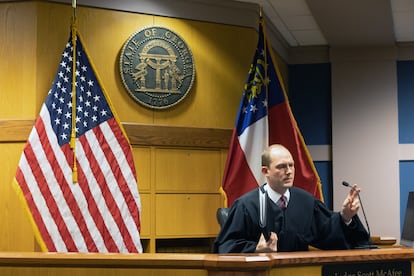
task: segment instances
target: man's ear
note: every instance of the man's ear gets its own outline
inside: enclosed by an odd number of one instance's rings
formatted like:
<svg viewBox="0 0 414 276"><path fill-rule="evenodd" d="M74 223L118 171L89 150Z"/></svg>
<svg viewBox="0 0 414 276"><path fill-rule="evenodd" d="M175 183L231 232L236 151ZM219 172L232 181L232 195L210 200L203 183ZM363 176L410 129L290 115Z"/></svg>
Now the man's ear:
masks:
<svg viewBox="0 0 414 276"><path fill-rule="evenodd" d="M262 171L262 174L266 175L268 171L268 168L266 166L262 166L261 173Z"/></svg>

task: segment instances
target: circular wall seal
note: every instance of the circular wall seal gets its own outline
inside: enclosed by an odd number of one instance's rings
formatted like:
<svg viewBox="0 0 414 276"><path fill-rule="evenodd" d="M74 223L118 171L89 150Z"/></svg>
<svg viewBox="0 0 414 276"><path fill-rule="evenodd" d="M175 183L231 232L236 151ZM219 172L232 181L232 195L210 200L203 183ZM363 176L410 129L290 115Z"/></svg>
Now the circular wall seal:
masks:
<svg viewBox="0 0 414 276"><path fill-rule="evenodd" d="M171 107L175 105L185 98L191 89L195 75L195 71L193 57L189 48L183 39L178 35L169 29L162 27L149 27L132 34L124 45L120 57L120 72L123 83L129 93L136 101L145 106L156 109L163 109Z"/></svg>

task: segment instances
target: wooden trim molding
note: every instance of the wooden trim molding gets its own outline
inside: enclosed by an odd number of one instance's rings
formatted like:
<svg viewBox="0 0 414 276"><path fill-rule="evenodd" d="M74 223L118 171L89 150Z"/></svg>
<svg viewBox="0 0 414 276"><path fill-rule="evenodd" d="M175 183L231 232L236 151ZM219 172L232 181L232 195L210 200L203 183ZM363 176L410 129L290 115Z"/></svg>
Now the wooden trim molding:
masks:
<svg viewBox="0 0 414 276"><path fill-rule="evenodd" d="M232 133L232 129L220 129L206 128L184 127L175 126L155 125L128 123L122 123L132 145L178 147L207 148L228 149L230 142ZM25 119L20 120L0 120L0 143L15 142L26 142L35 120Z"/></svg>
<svg viewBox="0 0 414 276"><path fill-rule="evenodd" d="M33 127L34 123L34 120L26 119L22 119L18 120L0 120L0 141L1 143L10 142L24 142L28 139L30 132Z"/></svg>
<svg viewBox="0 0 414 276"><path fill-rule="evenodd" d="M380 262L398 260L414 261L414 249L410 248L396 248L392 248L361 250L339 250L325 251L321 250L301 252L282 252L262 254L186 254L154 253L132 254L114 254L90 253L86 254L78 253L72 253L68 254L60 253L18 252L0 252L0 267L44 267L87 268L128 268L132 269L141 268L155 268L164 269L168 268L183 269L199 269L223 271L230 270L239 271L268 270L272 268L279 268L285 266L298 266L318 265L338 263L349 263L347 264L366 262Z"/></svg>
<svg viewBox="0 0 414 276"><path fill-rule="evenodd" d="M232 130L226 129L201 128L155 125L147 125L139 124L123 123L124 128L129 138L132 145L168 146L181 147L212 148L217 148L228 149L231 140Z"/></svg>
<svg viewBox="0 0 414 276"><path fill-rule="evenodd" d="M169 1L171 0L142 0L138 1L134 0L123 0L122 2L110 0L77 0L77 6L84 6L137 13L150 14L154 15L185 19L234 25L257 28L257 21L259 17L260 8L258 4L249 2L229 1L222 1L200 0L195 1L179 0ZM72 0L48 0L48 2L55 2L71 4Z"/></svg>

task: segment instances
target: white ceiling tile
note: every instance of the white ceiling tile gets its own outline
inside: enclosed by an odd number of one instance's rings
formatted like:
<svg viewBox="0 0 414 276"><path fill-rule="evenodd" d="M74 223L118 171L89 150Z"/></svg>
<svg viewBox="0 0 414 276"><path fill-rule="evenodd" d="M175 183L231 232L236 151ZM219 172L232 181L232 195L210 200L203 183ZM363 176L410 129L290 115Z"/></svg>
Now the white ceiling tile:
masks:
<svg viewBox="0 0 414 276"><path fill-rule="evenodd" d="M280 10L283 14L283 16L298 15L309 15L311 14L309 8L304 0L268 0L268 1L275 9Z"/></svg>
<svg viewBox="0 0 414 276"><path fill-rule="evenodd" d="M319 30L296 30L298 31L293 31L293 34L297 40L299 45L297 46L309 46L326 45L327 43L326 39L324 37Z"/></svg>
<svg viewBox="0 0 414 276"><path fill-rule="evenodd" d="M414 1L410 0L391 0L391 6L393 14L394 26L395 37L398 42L409 42L414 40Z"/></svg>
<svg viewBox="0 0 414 276"><path fill-rule="evenodd" d="M298 43L293 45L292 40L288 41L289 45L293 47L301 45L321 45L326 44L326 41L311 13L309 8L305 0L267 0L269 4L278 15L283 24L288 31L281 34L283 35L287 33L294 37L294 41ZM304 32L295 32L299 30ZM305 41L309 38L309 42Z"/></svg>
<svg viewBox="0 0 414 276"><path fill-rule="evenodd" d="M275 10L273 6L269 5L271 4L267 2L262 6L264 14L267 15L264 17L272 22L266 22L267 25L272 24L273 24L283 37L290 46L298 46L298 44L295 37L294 37L286 24L280 16L277 10Z"/></svg>
<svg viewBox="0 0 414 276"><path fill-rule="evenodd" d="M414 1L410 0L391 0L391 7L393 12L405 12L414 11Z"/></svg>
<svg viewBox="0 0 414 276"><path fill-rule="evenodd" d="M414 14L411 12L400 12L398 13L394 13L394 28L395 34L397 41L402 42L406 42L413 41L414 35Z"/></svg>
<svg viewBox="0 0 414 276"><path fill-rule="evenodd" d="M292 30L308 30L312 29L316 31L318 31L319 28L314 19L313 16L307 15L299 15L295 16L292 16L286 19L285 22L288 28Z"/></svg>
<svg viewBox="0 0 414 276"><path fill-rule="evenodd" d="M255 3L261 6L265 15L270 21L267 25L272 24L284 38L291 47L313 45L328 45L326 39L321 31L308 6L306 0L241 0L239 1ZM394 26L394 35L397 42L414 42L414 0L390 0L390 12L393 16ZM354 0L351 4L355 6L350 9L355 11L355 15L359 16L358 1ZM371 9L375 14L375 6ZM368 20L368 15L366 15Z"/></svg>

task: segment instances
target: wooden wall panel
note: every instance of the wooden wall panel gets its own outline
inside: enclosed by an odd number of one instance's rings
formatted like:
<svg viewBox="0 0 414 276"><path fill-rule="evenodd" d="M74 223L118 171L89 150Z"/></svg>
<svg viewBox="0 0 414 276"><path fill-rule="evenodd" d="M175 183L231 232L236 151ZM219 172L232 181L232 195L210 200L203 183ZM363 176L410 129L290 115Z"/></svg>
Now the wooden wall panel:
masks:
<svg viewBox="0 0 414 276"><path fill-rule="evenodd" d="M212 237L216 236L219 230L219 226L215 217L217 208L221 206L222 202L220 195L184 194L156 194L156 213L155 217L156 223L156 234L158 238L173 237Z"/></svg>
<svg viewBox="0 0 414 276"><path fill-rule="evenodd" d="M201 193L218 193L221 183L220 151L204 150L200 150L164 149L156 149L155 158L155 188L157 193L164 192Z"/></svg>
<svg viewBox="0 0 414 276"><path fill-rule="evenodd" d="M129 138L131 144L135 145L154 146L161 146L182 148L183 147L196 148L227 149L230 143L232 129L221 129L193 127L172 126L160 125L134 124L135 123L123 123L123 125Z"/></svg>
<svg viewBox="0 0 414 276"><path fill-rule="evenodd" d="M36 79L36 19L36 3L1 3L0 6L0 101L0 118L30 118L34 116L35 112L38 108L36 105L36 93L35 89Z"/></svg>
<svg viewBox="0 0 414 276"><path fill-rule="evenodd" d="M30 132L32 129L35 121L34 119L30 120L18 120L12 119L14 120L0 120L0 142L24 142L28 139Z"/></svg>
<svg viewBox="0 0 414 276"><path fill-rule="evenodd" d="M142 209L141 210L141 233L140 231L141 238L149 238L151 235L151 211L150 213L151 205L151 197L149 194L145 194L141 193L140 196Z"/></svg>
<svg viewBox="0 0 414 276"><path fill-rule="evenodd" d="M148 146L147 148L143 147L133 147L132 149L135 166L136 167L138 187L140 192L148 192L150 191L151 183L151 150Z"/></svg>

